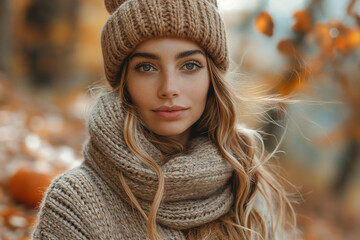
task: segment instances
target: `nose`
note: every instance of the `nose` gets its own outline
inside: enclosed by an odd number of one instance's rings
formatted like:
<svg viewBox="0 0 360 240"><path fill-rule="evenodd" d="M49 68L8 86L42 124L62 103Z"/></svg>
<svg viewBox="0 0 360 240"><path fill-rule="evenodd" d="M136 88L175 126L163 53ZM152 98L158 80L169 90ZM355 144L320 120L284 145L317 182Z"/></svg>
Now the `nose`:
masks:
<svg viewBox="0 0 360 240"><path fill-rule="evenodd" d="M162 77L160 86L158 92L158 96L161 98L173 98L179 96L180 92L177 79L175 74L167 72L168 73L164 73Z"/></svg>

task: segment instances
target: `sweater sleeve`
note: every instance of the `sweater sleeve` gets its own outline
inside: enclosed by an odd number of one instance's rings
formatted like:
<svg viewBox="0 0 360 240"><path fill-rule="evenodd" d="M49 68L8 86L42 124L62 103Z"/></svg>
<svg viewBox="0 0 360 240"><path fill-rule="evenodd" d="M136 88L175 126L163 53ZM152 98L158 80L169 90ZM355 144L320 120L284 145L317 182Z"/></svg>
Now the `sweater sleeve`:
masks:
<svg viewBox="0 0 360 240"><path fill-rule="evenodd" d="M56 178L52 183L48 190L42 203L38 217L38 222L31 239L45 239L90 239L91 234L89 224L90 219L87 218L88 214L86 214L86 190L83 182L75 174L67 173Z"/></svg>

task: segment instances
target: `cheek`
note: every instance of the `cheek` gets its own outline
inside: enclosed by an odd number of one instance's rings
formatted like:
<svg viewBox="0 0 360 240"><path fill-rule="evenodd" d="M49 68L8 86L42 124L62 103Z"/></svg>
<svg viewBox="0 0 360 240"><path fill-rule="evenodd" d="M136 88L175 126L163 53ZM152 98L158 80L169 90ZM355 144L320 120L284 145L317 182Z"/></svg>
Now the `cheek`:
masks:
<svg viewBox="0 0 360 240"><path fill-rule="evenodd" d="M140 84L136 81L132 81L130 78L127 83L126 88L134 105L140 108L141 108L144 103L148 102L149 95L150 95L148 86L147 88L144 84Z"/></svg>
<svg viewBox="0 0 360 240"><path fill-rule="evenodd" d="M207 98L210 82L210 80L208 74L207 74L203 76L202 81L200 81L195 85L191 87L190 96L192 96L194 102L196 102L202 105L205 105Z"/></svg>

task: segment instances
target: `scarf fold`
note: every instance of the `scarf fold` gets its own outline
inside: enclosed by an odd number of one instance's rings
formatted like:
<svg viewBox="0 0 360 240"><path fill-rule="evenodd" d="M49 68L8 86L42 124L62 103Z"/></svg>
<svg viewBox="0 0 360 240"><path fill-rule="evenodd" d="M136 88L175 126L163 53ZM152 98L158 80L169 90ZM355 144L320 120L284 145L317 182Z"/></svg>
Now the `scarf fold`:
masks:
<svg viewBox="0 0 360 240"><path fill-rule="evenodd" d="M140 132L136 137L142 150L159 164L163 172L165 180L165 188L164 195L157 214L157 222L169 228L180 230L190 229L215 220L229 212L234 200L231 188L230 179L233 173L233 168L223 158L215 145L207 137L198 137L191 140L186 152L175 156L164 163L161 162L161 152L143 136ZM123 199L132 204L121 185L119 176L122 173L129 187L145 212L149 213L158 185L158 177L152 168L134 156L126 144L123 135L124 119L126 113L117 92L113 90L102 95L98 100L91 112L88 123L90 138L84 149L85 160L112 188Z"/></svg>

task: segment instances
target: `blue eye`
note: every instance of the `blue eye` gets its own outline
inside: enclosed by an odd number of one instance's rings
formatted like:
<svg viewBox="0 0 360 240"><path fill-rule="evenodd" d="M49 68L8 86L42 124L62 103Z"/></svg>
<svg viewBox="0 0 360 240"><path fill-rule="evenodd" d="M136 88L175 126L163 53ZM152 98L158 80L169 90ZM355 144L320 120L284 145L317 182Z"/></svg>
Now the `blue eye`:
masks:
<svg viewBox="0 0 360 240"><path fill-rule="evenodd" d="M200 69L201 68L203 67L198 63L194 62L190 62L186 63L183 67L185 70L190 71L195 71Z"/></svg>
<svg viewBox="0 0 360 240"><path fill-rule="evenodd" d="M152 65L148 64L140 64L136 66L135 69L138 70L143 71L141 72L146 72L153 71L154 69L154 67Z"/></svg>
<svg viewBox="0 0 360 240"><path fill-rule="evenodd" d="M193 70L196 66L196 65L192 63L189 63L185 65L185 68L188 70Z"/></svg>

